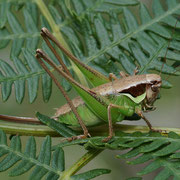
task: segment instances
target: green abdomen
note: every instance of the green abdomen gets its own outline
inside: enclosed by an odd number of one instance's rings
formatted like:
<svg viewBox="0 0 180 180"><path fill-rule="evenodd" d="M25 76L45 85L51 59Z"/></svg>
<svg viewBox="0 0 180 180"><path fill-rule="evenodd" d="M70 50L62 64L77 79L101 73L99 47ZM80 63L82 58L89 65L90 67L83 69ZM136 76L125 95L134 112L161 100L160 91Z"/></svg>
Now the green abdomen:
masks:
<svg viewBox="0 0 180 180"><path fill-rule="evenodd" d="M107 109L106 107L102 107L105 109L100 113L104 115L103 116L99 116L100 111L93 111L89 108L87 106L84 102L79 96L72 101L77 110L78 114L79 114L82 120L85 124L87 126L95 126L101 124L107 123L108 121ZM120 96L110 96L108 97L111 103L114 104L118 105L122 107L127 107L126 110L120 110L117 108L112 108L111 111L112 122L114 123L116 122L120 122L128 117L132 116L135 112L135 107L139 105L133 101L128 97L126 95L122 95ZM65 105L58 109L55 117L61 122L67 124L71 126L80 126L77 119L71 109L68 104L65 104ZM97 108L95 104L94 103L92 109L96 109Z"/></svg>
<svg viewBox="0 0 180 180"><path fill-rule="evenodd" d="M80 100L79 96L78 98L73 99L73 104L74 104L76 108L78 113L85 124L87 126L94 126L99 124L103 124L105 122L101 120L85 105L85 103L84 102ZM80 126L77 119L74 114L71 110L68 104L67 104L63 106L58 110L60 111L58 119L61 122L67 124L71 126Z"/></svg>

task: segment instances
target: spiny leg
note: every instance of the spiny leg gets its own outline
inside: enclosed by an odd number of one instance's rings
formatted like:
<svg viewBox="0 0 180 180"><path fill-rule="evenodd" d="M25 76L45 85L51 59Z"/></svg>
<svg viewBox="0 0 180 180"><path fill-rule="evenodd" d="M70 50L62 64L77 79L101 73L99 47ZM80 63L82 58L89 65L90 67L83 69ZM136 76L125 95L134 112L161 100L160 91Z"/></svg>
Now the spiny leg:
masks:
<svg viewBox="0 0 180 180"><path fill-rule="evenodd" d="M113 106L109 105L108 108L108 116L109 130L109 136L103 139L102 142L107 142L112 138L113 134L112 120L111 115L111 107Z"/></svg>
<svg viewBox="0 0 180 180"><path fill-rule="evenodd" d="M101 141L104 142L108 142L113 136L113 127L112 123L111 110L113 108L122 108L120 106L113 104L109 104L108 107L108 116L109 130L109 136Z"/></svg>
<svg viewBox="0 0 180 180"><path fill-rule="evenodd" d="M81 63L79 59L77 58L72 54L65 48L60 44L62 43L59 43L55 37L49 32L47 28L42 28L41 30L41 34L44 39L45 36L46 40L48 38L49 39L56 44L59 48L60 49L71 59L75 61L77 61L82 64L84 63Z"/></svg>
<svg viewBox="0 0 180 180"><path fill-rule="evenodd" d="M148 126L150 130L153 130L152 126L148 119L141 113L140 115L143 120L145 121Z"/></svg>
<svg viewBox="0 0 180 180"><path fill-rule="evenodd" d="M56 51L55 49L50 42L47 35L44 33L43 28L41 31L41 35L45 41L46 43L53 53L58 60L62 67L65 72L71 77L73 76L71 74L64 63L62 59Z"/></svg>
<svg viewBox="0 0 180 180"><path fill-rule="evenodd" d="M138 111L137 114L145 121L148 126L150 130L151 131L155 132L159 132L162 133L162 130L154 129L153 128L151 124L147 118L145 117L141 111ZM166 133L166 132L165 131L165 133Z"/></svg>
<svg viewBox="0 0 180 180"><path fill-rule="evenodd" d="M69 141L76 139L88 138L86 137L91 135L89 134L87 129L85 125L77 112L77 111L72 102L71 99L70 99L65 91L55 77L47 67L43 61L40 59L42 58L49 64L58 71L58 68L57 67L53 62L43 51L38 49L36 52L36 57L41 66L42 66L49 75L53 80L62 93L63 95L66 99L73 112L78 120L79 123L83 130L84 134L85 135L75 136L77 137L68 138Z"/></svg>
<svg viewBox="0 0 180 180"><path fill-rule="evenodd" d="M87 75L87 78L91 81L89 82L93 82L95 86L97 86L103 84L110 81L109 80L106 76L105 76L99 72L95 70L89 66L80 61L77 57L76 57L60 43L55 37L54 35L49 32L47 28L42 28L41 31L41 35L47 39L51 41L65 54L69 57L70 60L71 58L71 62L75 63L83 73L83 74L87 72L91 73L89 74L91 75Z"/></svg>

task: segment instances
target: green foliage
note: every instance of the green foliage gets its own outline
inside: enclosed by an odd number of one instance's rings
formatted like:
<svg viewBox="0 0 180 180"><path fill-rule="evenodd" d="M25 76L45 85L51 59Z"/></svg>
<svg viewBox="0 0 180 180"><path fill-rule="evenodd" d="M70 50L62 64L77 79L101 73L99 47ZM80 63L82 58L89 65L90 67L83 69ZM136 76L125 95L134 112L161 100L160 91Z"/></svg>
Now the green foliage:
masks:
<svg viewBox="0 0 180 180"><path fill-rule="evenodd" d="M140 177L130 178L131 179L138 179L142 176L161 168L155 179L167 179L171 176L178 180L180 176L179 172L180 164L179 160L180 156L180 136L173 132L163 135L154 132L146 133L134 132L136 133L129 134L121 132L116 132L116 136L107 143L103 143L102 140L106 137L95 137L84 139L80 139L69 142L65 141L55 146L51 146L51 140L49 136L46 137L42 144L39 155L36 158L36 147L34 137L30 137L26 144L25 151L22 153L21 146L20 136L14 136L11 141L11 146L7 145L6 135L0 130L0 156L8 155L0 162L0 171L4 171L10 168L19 161L21 161L9 173L10 176L15 176L20 175L28 171L35 166L34 170L30 176L30 179L40 179L47 174L46 179L51 178L57 179L59 176L63 179L71 176L72 179L90 179L103 174L109 173L110 171L106 169L96 169L76 175L70 170L78 168L78 170L88 162L91 156L95 156L103 150L106 149L125 151L122 155L117 155L117 158L121 158L130 159L127 163L134 165L148 162L149 164L136 174ZM74 145L82 145L89 151L74 164L72 168L64 170L64 153L62 149L64 147ZM43 122L56 131L66 137L77 135L76 132L60 123L59 124L52 119L37 112L37 117ZM51 159L51 150L54 151Z"/></svg>
<svg viewBox="0 0 180 180"><path fill-rule="evenodd" d="M171 176L177 179L180 177L180 171L179 173L180 164L179 160L180 156L179 149L180 151L180 136L173 132L169 132L168 136L164 136L159 133L149 133L145 134L138 132L132 134L128 134L120 132L108 143L103 143L102 141L104 137L96 137L83 140L76 140L72 142L65 142L55 146L53 148L61 147L78 144L84 144L85 148L89 149L93 148L98 149L125 150L126 150L124 154L118 155L117 154L117 158L121 158L130 159L127 163L134 165L138 164L142 164L148 162L150 163L139 172L137 174L141 176L145 175L154 171L157 169L162 168L154 179L167 179Z"/></svg>
<svg viewBox="0 0 180 180"><path fill-rule="evenodd" d="M57 64L57 60L52 55L47 47L39 41L40 37L39 29L44 26L51 30L64 45L86 64L91 66L106 75L111 72L119 75L120 64L125 71L131 74L137 65L140 67L140 73L146 73L150 70L161 71L162 63L159 59L163 58L166 53L166 48L168 44L168 39L171 39L171 29L176 29L166 56L167 59L179 62L180 57L179 52L180 48L178 44L179 37L178 30L180 26L178 22L175 28L176 16L180 9L180 5L175 0L167 1L167 10L164 9L158 0L153 1L153 19L145 6L136 0L108 0L88 1L84 0L64 1L52 1L42 10L43 4L42 0L29 2L17 0L15 4L14 1L0 1L1 6L0 37L1 42L0 47L2 50L12 41L11 48L10 57L14 65L11 65L3 60L0 60L0 79L2 96L2 100L5 101L9 98L13 83L15 88L16 101L20 104L23 100L25 92L25 83L27 80L27 85L29 97L31 104L36 98L40 77L42 77L42 89L44 101L47 102L50 98L52 86L52 81L42 68L38 64L34 58L34 52L36 48L42 46ZM173 74L175 70L173 66L164 65L162 73ZM125 6L129 5L139 5L138 14L136 18L131 10ZM76 73L78 73L76 69L70 65L67 58L63 56L63 59L70 69L73 68ZM163 86L167 88L171 86L167 81ZM64 86L68 89L70 88L64 80Z"/></svg>
<svg viewBox="0 0 180 180"><path fill-rule="evenodd" d="M66 125L55 120L39 113L37 111L36 116L40 121L48 126L60 134L64 137L68 137L75 136L78 134L70 128L66 126Z"/></svg>
<svg viewBox="0 0 180 180"><path fill-rule="evenodd" d="M132 159L126 162L133 165L145 163L150 161L149 165L148 165L139 172L137 174L141 176L152 172L159 168L163 167L162 172L161 170L155 179L167 179L171 176L174 176L175 179L180 177L180 171L179 173L180 164L179 160L180 156L180 137L177 133L171 132L166 135L162 135L159 133L154 132L146 133L137 132L130 134L125 133L121 132L117 132L115 137L107 143L101 141L106 137L94 137L86 139L81 139L75 140L71 142L66 141L52 147L52 150L55 150L57 148L61 148L66 146L75 145L83 145L88 150L95 149L104 150L102 149L121 150L126 150L125 154L117 155L118 158ZM62 135L66 134L65 137L67 137L66 133L70 130L68 129L63 129L64 124L60 124L54 128L54 124L57 123L56 121L38 113L37 114L37 118L53 129Z"/></svg>
<svg viewBox="0 0 180 180"><path fill-rule="evenodd" d="M28 91L30 104L35 101L41 79L43 98L46 103L50 99L52 87L52 80L39 65L34 56L37 47L42 47L58 66L59 64L46 45L42 41L40 37L40 29L45 26L52 32L63 45L86 64L106 75L112 72L118 76L121 68L131 74L138 64L141 73L147 73L153 71L161 72L167 74L179 75L179 73L174 73L180 59L179 32L180 24L176 22L180 12L180 4L175 0L167 0L165 7L157 0L153 0L152 10L148 10L145 5L137 0L79 0L49 1L44 4L42 0L33 1L19 0L0 1L0 49L10 47L10 62L0 59L0 79L2 100L7 101L14 85L16 100L18 103L22 103L25 93L26 83ZM82 145L89 150L87 154L81 158L95 156L102 150L109 149L129 150L122 155L116 157L130 159L127 163L134 164L141 164L145 162L151 162L137 174L140 176L149 173L159 168L163 168L159 172L155 179L166 179L171 176L179 180L180 136L172 132L167 137L156 133L150 133L146 134L138 133L131 134L117 133L115 137L108 143L102 143L103 137L96 137L69 142L65 142L52 148L51 143L51 139L48 135L43 142L38 156L36 158L36 146L35 139L32 137L27 141L25 151L21 151L21 141L19 136L14 136L9 147L7 144L7 139L4 133L0 130L0 156L5 157L0 162L0 171L4 171L15 165L8 175L13 176L19 176L34 167L29 179L41 179L46 175L46 179L70 178L75 180L82 179L91 179L102 174L111 172L105 169L95 169L79 174L74 175L70 168L65 170L63 147L75 144ZM78 134L68 127L38 113L37 116L42 122L65 137ZM59 52L68 68L73 71L79 76L78 72L65 56ZM170 65L164 64L162 69L162 61L165 55ZM167 88L171 87L170 83L164 82L163 86ZM78 171L81 167L76 167L80 160L72 166ZM63 81L64 88L69 89L67 82ZM88 159L82 163L83 167L88 161ZM140 179L140 177L129 178L132 179ZM135 17L134 8L137 12ZM126 6L136 6L130 8ZM55 71L51 67L50 71ZM50 152L53 148L54 152ZM166 55L167 46L168 50Z"/></svg>
<svg viewBox="0 0 180 180"><path fill-rule="evenodd" d="M65 165L64 152L62 148L57 148L52 154L51 149L51 138L48 136L45 138L41 146L40 151L38 156L36 158L36 143L34 137L29 137L29 138L26 144L25 150L26 151L22 152L21 147L21 141L19 136L14 136L12 137L10 146L7 145L7 139L5 133L2 131L0 131L0 157L6 156L0 161L0 171L2 172L7 170L16 164L16 166L9 172L9 176L13 176L12 177L21 175L33 168L33 170L30 175L29 179L36 180L42 179L45 175L45 180L57 180L60 176L62 180L68 177L73 179L75 180L79 180L83 179L86 180L91 179L100 175L109 173L110 171L111 170L103 169L97 169L88 171L80 174L74 175L69 174L69 170L67 168L65 171ZM63 177L66 173L66 175L63 179Z"/></svg>

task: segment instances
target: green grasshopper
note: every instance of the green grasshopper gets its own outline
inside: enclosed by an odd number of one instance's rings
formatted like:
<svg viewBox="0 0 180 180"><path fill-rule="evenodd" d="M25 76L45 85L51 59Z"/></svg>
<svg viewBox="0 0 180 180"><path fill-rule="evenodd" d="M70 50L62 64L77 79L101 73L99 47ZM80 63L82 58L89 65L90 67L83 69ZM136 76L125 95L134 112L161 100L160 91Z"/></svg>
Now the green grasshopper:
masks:
<svg viewBox="0 0 180 180"><path fill-rule="evenodd" d="M82 138L86 138L90 135L87 130L86 126L94 126L99 124L108 123L109 125L109 136L102 141L107 142L113 137L113 123L120 122L126 119L132 119L137 116L143 119L147 124L150 130L155 131L150 123L143 114L143 111L154 110L153 102L157 99L162 82L160 75L155 74L151 74L137 75L137 70L136 68L133 75L129 75L123 72L120 72L121 77L119 80L114 74L110 73L108 78L102 74L88 66L84 64L78 59L65 49L56 39L46 28L42 28L41 34L46 43L60 63L62 67L58 67L41 49L36 49L36 58L40 64L50 76L61 91L66 99L68 103L58 109L54 118L61 122L65 123L72 126L81 126L83 130L83 135L73 137L69 140ZM91 89L82 85L72 78L70 73L60 57L56 51L56 49L51 45L50 41L56 44L57 47L72 60L92 84L95 87ZM45 61L51 66L71 84L80 96L72 100L68 97L66 93L60 84L52 73L47 67L44 62Z"/></svg>

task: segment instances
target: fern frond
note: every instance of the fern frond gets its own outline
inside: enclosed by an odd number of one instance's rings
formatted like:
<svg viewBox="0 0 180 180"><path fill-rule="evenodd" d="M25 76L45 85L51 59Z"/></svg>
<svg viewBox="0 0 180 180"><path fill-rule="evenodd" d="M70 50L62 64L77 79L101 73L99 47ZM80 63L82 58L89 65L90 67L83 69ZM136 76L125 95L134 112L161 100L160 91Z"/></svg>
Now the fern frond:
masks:
<svg viewBox="0 0 180 180"><path fill-rule="evenodd" d="M22 48L28 49L29 53L33 54L35 49L36 49L39 42L39 35L40 37L39 29L37 25L41 24L40 26L45 26L50 29L50 26L47 21L44 17L40 15L40 19L38 19L38 13L40 13L36 4L32 2L21 1L17 1L17 5L13 1L2 1L1 4L1 13L2 17L0 33L0 37L1 43L0 48L3 49L12 41L11 51L10 55L18 72L15 71L14 68L7 64L2 61L0 69L4 72L0 72L1 76L2 93L2 97L3 101L6 101L10 95L13 83L15 86L16 102L21 103L23 99L25 91L25 81L27 81L28 86L29 98L30 104L36 99L38 86L39 82L39 76L42 75L42 81L43 97L45 102L49 100L51 93L52 86L52 82L48 75L35 63L31 55L29 60L33 61L34 66L32 69L29 65L26 61L29 61L24 56L25 60L19 61L19 55L22 54L26 56L25 50L22 51ZM66 5L65 2L58 3L55 4L61 7L62 13L60 14L56 8L50 4L49 6L49 10L52 16L62 32L73 39L75 39L77 44L79 42L79 38L76 33L71 26L66 26L68 18L72 20L70 24L74 23L75 19L68 16L64 19L63 15L67 15L70 10ZM135 5L139 3L135 0L121 1L116 1L112 2L99 0L95 3L79 2L81 3L85 3L85 11L79 12L78 16L84 16L84 14L101 9L102 5L106 10L109 5L115 8L119 7L123 5ZM4 63L10 71L10 73L4 71ZM63 85L65 86L65 89L69 89L69 85L64 81ZM20 23L19 18L21 15L23 18L23 23ZM63 58L66 64L68 64L67 58ZM18 67L16 61L20 62ZM42 46L48 51L45 45ZM14 8L18 14L14 12ZM39 21L41 19L41 23Z"/></svg>
<svg viewBox="0 0 180 180"><path fill-rule="evenodd" d="M167 10L164 9L159 0L153 1L153 19L144 4L140 3L139 7L139 13L138 18L134 16L133 12L129 10L126 6L139 4L136 0L121 1L115 0L111 1L107 0L89 1L79 0L77 1L55 1L48 5L47 11L52 17L55 28L53 31L53 26L47 18L42 15L35 3L22 1L20 6L16 10L23 16L24 22L24 26L21 25L16 14L15 16L13 9L15 5L9 1L10 5L1 3L1 5L6 7L5 13L7 16L4 15L0 31L0 37L1 43L0 48L5 48L12 39L13 41L11 49L11 59L18 58L19 54L23 54L22 47L28 48L32 54L39 43L39 31L40 27L44 26L50 29L56 35L56 29L61 35L76 56L85 63L106 75L112 72L118 76L121 67L131 75L136 66L140 66L140 73L146 73L152 70L161 71L167 74L179 75L178 71L175 73L175 66L164 64L163 69L161 59L164 58L169 39L173 39L167 51L166 59L178 63L180 58L180 47L177 46L179 39L179 34L178 30L180 26L178 22L175 28L176 18L180 9L180 4L174 0L170 4L167 0ZM39 76L42 75L43 83L43 97L45 101L49 100L51 94L52 82L48 76L34 64L35 68L29 70L28 76L15 75L14 73L5 78L2 76L2 86L7 86L8 92L2 91L3 97L3 101L6 101L11 93L11 88L13 83L22 81L22 85L27 80L29 85L29 79L33 79L33 90L31 94L32 86L28 85L29 97L30 102L34 101L37 95L37 90L39 82ZM16 90L22 94L16 93L16 98L17 102L21 103L24 96L25 85L17 86ZM172 85L166 82L162 85L168 89ZM69 66L68 58L62 57L67 66ZM172 28L176 30L172 38L171 36ZM22 60L25 66L27 65L26 60ZM70 85L65 84L68 90ZM39 19L36 15L40 14ZM1 75L5 76L2 72Z"/></svg>
<svg viewBox="0 0 180 180"><path fill-rule="evenodd" d="M59 122L53 119L48 117L48 116L43 115L38 112L37 111L36 116L41 122L45 124L49 127L57 132L64 137L70 137L75 136L78 134L75 131L68 127L64 124L63 123L59 123Z"/></svg>
<svg viewBox="0 0 180 180"><path fill-rule="evenodd" d="M39 41L39 37L40 37L38 29L30 13L27 9L23 9L24 19L26 30L26 32L25 32L17 18L11 11L8 11L7 16L9 26L10 24L11 30L13 32L7 32L9 31L5 29L1 30L6 32L6 35L0 37L1 41L10 42L9 40L13 40L10 54L11 58L15 56L16 57L20 55L22 47L27 47L27 48L31 47L31 50L35 50L37 47ZM5 44L5 45L0 48L4 48L8 43Z"/></svg>
<svg viewBox="0 0 180 180"><path fill-rule="evenodd" d="M84 147L89 150L92 149L97 149L101 150L105 149L118 150L126 150L125 154L116 156L119 158L124 158L128 159L131 158L135 158L127 163L132 164L140 164L151 161L149 165L139 172L138 175L144 175L149 173L161 167L165 168L157 175L157 179L163 175L164 179L166 179L173 175L176 178L180 177L179 171L180 165L179 159L180 157L180 136L174 132L169 132L168 134L164 135L155 132L145 133L137 132L130 134L124 133L120 131L116 132L116 136L111 139L107 144L102 141L105 137L94 137L85 139L81 139L75 140L71 142L64 142L58 145L53 146L52 149L55 149L59 147L63 147L73 145L80 145L84 144ZM65 137L69 137L72 131L69 129L66 130L67 127L63 128L63 126L54 120L47 117L38 113L37 114L38 119Z"/></svg>
<svg viewBox="0 0 180 180"><path fill-rule="evenodd" d="M62 148L57 148L52 155L51 148L51 138L48 136L45 138L41 146L40 151L38 156L36 158L36 143L34 137L29 137L29 138L26 144L25 150L26 151L22 152L21 147L21 141L19 136L15 136L12 138L10 146L7 145L7 139L5 133L2 131L0 131L0 157L4 157L0 162L0 171L2 172L7 170L16 164L16 166L11 169L9 173L9 176L13 176L12 177L21 175L25 173L34 167L33 171L30 175L29 179L35 180L36 179L38 180L43 178L45 176L47 180L54 179L59 179L60 176L62 180L66 178L63 178L64 174L68 175L68 170L69 169L65 170L65 165L64 152ZM72 179L79 180L83 178L84 179L91 179L100 175L109 173L110 171L106 169L94 169L96 170L92 170L76 175L71 175Z"/></svg>
<svg viewBox="0 0 180 180"><path fill-rule="evenodd" d="M167 138L161 139L156 139L150 142L141 145L135 148L134 148L127 153L119 156L127 159L128 158L136 158L127 162L134 165L137 164L142 164L142 163L150 161L150 163L139 172L137 174L141 176L152 172L156 170L157 169L162 168L156 176L156 179L168 179L169 177L173 177L177 180L180 176L180 171L179 173L180 164L177 151L179 151L180 147L180 136L174 133L175 132L170 132ZM134 142L134 146L138 143Z"/></svg>
<svg viewBox="0 0 180 180"><path fill-rule="evenodd" d="M12 57L16 70L15 69L11 67L11 65L6 62L2 60L0 60L0 66L2 71L0 71L0 76L1 76L0 80L2 88L2 97L3 101L7 100L11 93L12 84L14 83L15 89L16 99L18 103L21 103L24 97L25 91L25 80L27 80L28 89L29 95L29 99L31 103L36 99L39 82L39 78L41 74L42 76L43 86L44 88L45 100L49 98L51 91L47 93L45 91L50 90L51 84L51 79L47 76L43 70L39 65L36 60L33 54L29 51L24 49L23 52L26 61L24 63L20 58L14 57ZM46 82L43 81L45 80Z"/></svg>
<svg viewBox="0 0 180 180"><path fill-rule="evenodd" d="M117 132L115 137L111 141L107 143L103 143L102 141L105 137L95 137L87 139L80 140L76 140L72 142L65 142L55 146L53 148L61 147L78 144L84 144L86 149L101 149L122 150L126 150L124 154L118 155L117 154L117 158L121 158L130 159L127 163L134 165L138 164L142 164L146 162L150 163L139 172L137 174L141 176L152 172L159 168L164 168L157 174L156 179L168 179L170 176L178 179L180 176L179 172L180 164L179 160L180 156L179 149L180 151L180 136L173 132L171 132L167 135L162 135L159 133L143 133L137 132L130 134L119 132Z"/></svg>
<svg viewBox="0 0 180 180"><path fill-rule="evenodd" d="M157 58L161 58L165 56L166 48L168 44L168 40L166 40L171 38L171 31L169 31L169 27L173 27L173 23L176 24L176 19L173 15L177 13L180 7L178 3L173 4L168 3L168 9L166 12L160 5L159 1L154 1L153 8L158 7L162 9L161 14L156 14L156 10L154 10L154 18L151 17L148 11L142 3L139 10L141 22L142 23L138 24L137 20L133 14L129 9L125 8L123 10L121 21L119 21L118 14L110 11L109 16L110 20L108 20L99 14L92 14L86 18L86 22L83 29L88 56L85 57L85 63L93 63L93 65L101 67L105 64L109 63L109 58L121 64L128 73L132 73L137 63L141 67L140 71L144 73L149 70L155 70L160 71L162 66L162 62ZM166 58L175 61L179 61L179 53L173 51L178 49L174 48L169 50ZM170 74L174 72L174 70L172 67L165 65L162 72ZM79 56L82 60L83 56L83 53L76 45L74 49L75 52L77 48L81 52ZM171 20L171 24L167 23L166 18ZM174 41L178 40L178 37L173 37ZM146 69L142 70L147 64L149 65ZM179 29L180 25L178 23L176 29ZM108 73L113 70L110 69L108 72ZM77 52L75 56L78 56ZM91 38L87 38L91 36Z"/></svg>

